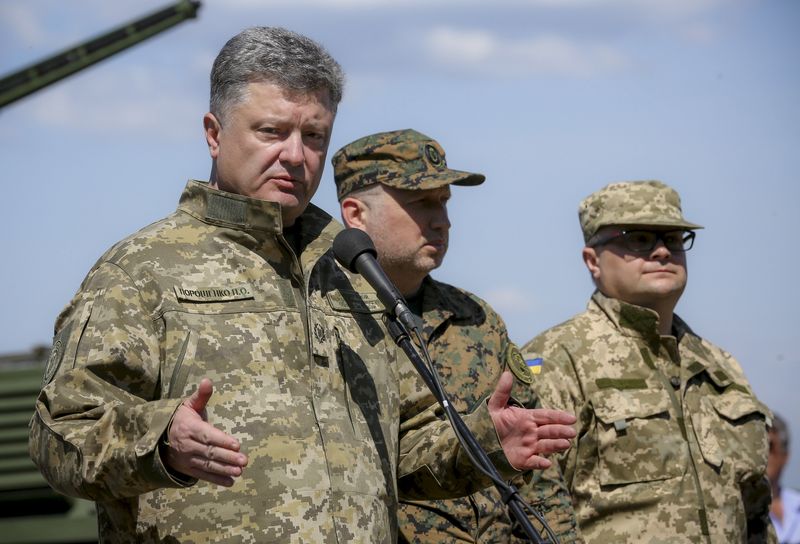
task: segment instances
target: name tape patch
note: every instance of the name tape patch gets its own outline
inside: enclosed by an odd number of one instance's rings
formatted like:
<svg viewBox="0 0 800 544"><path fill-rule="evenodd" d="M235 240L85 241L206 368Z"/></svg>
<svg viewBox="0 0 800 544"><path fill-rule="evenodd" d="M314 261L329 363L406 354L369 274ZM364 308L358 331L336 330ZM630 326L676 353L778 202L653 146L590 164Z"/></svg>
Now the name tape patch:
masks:
<svg viewBox="0 0 800 544"><path fill-rule="evenodd" d="M347 290L331 291L327 295L329 303L334 310L364 313L379 313L385 311L385 308L375 294L371 293L361 293Z"/></svg>
<svg viewBox="0 0 800 544"><path fill-rule="evenodd" d="M251 299L255 298L252 288L248 285L234 285L236 286L214 287L180 286L174 286L175 294L179 300L194 302L222 302Z"/></svg>

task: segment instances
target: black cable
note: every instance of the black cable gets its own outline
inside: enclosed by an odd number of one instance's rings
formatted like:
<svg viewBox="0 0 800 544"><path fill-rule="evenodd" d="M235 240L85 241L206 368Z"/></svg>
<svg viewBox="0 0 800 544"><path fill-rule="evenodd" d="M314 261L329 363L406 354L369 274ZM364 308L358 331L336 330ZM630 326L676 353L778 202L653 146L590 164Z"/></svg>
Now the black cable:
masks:
<svg viewBox="0 0 800 544"><path fill-rule="evenodd" d="M503 480L490 460L450 402L417 327L412 328L425 359L422 359L410 339L410 334L404 325L393 315L389 312L385 314L387 327L396 344L403 349L423 380L434 395L444 412L463 450L476 468L491 480L500 494L512 517L522 528L531 541L538 544L543 544L541 537L536 531L524 511L531 512L543 527L552 543L557 544L558 540L544 518L520 497L517 489Z"/></svg>

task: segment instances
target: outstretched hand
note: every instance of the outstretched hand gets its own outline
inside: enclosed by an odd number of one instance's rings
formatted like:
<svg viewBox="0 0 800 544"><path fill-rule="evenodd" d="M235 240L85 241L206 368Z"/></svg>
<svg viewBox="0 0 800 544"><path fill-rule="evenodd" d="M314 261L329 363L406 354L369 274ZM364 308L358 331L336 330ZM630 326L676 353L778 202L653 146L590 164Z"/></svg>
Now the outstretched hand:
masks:
<svg viewBox="0 0 800 544"><path fill-rule="evenodd" d="M205 407L213 392L213 386L211 380L203 378L194 393L183 401L182 405L176 410L169 428L167 438L168 444L162 448L163 460L168 467L182 474L228 487L233 485L235 477L240 476L248 461L247 456L239 451L240 447L238 440L208 423Z"/></svg>
<svg viewBox="0 0 800 544"><path fill-rule="evenodd" d="M552 463L543 456L567 450L570 446L570 440L576 436L576 431L570 426L576 422L575 416L567 412L549 409L528 409L508 405L513 384L513 376L508 370L501 375L496 388L488 402L488 408L506 457L512 466L519 470L542 469L548 468Z"/></svg>

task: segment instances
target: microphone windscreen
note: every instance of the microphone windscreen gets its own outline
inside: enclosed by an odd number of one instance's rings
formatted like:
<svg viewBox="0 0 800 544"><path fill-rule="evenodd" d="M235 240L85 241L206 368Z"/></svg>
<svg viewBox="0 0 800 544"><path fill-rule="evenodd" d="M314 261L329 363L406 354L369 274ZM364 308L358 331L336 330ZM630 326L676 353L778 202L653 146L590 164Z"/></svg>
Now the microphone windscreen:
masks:
<svg viewBox="0 0 800 544"><path fill-rule="evenodd" d="M357 228L348 228L339 232L334 239L332 246L334 256L339 263L350 272L359 273L355 268L355 262L358 256L366 252L372 253L373 257L377 257L377 253L373 241L367 233Z"/></svg>

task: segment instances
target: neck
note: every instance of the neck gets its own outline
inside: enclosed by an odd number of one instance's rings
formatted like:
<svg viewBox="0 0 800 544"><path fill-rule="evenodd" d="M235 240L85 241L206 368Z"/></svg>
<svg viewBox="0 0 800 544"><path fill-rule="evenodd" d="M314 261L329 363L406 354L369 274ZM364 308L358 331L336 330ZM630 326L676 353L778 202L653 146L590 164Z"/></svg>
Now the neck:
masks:
<svg viewBox="0 0 800 544"><path fill-rule="evenodd" d="M404 298L410 297L414 295L420 290L424 276L420 278L410 276L406 274L400 274L393 270L385 269L387 276L397 288L398 290Z"/></svg>

